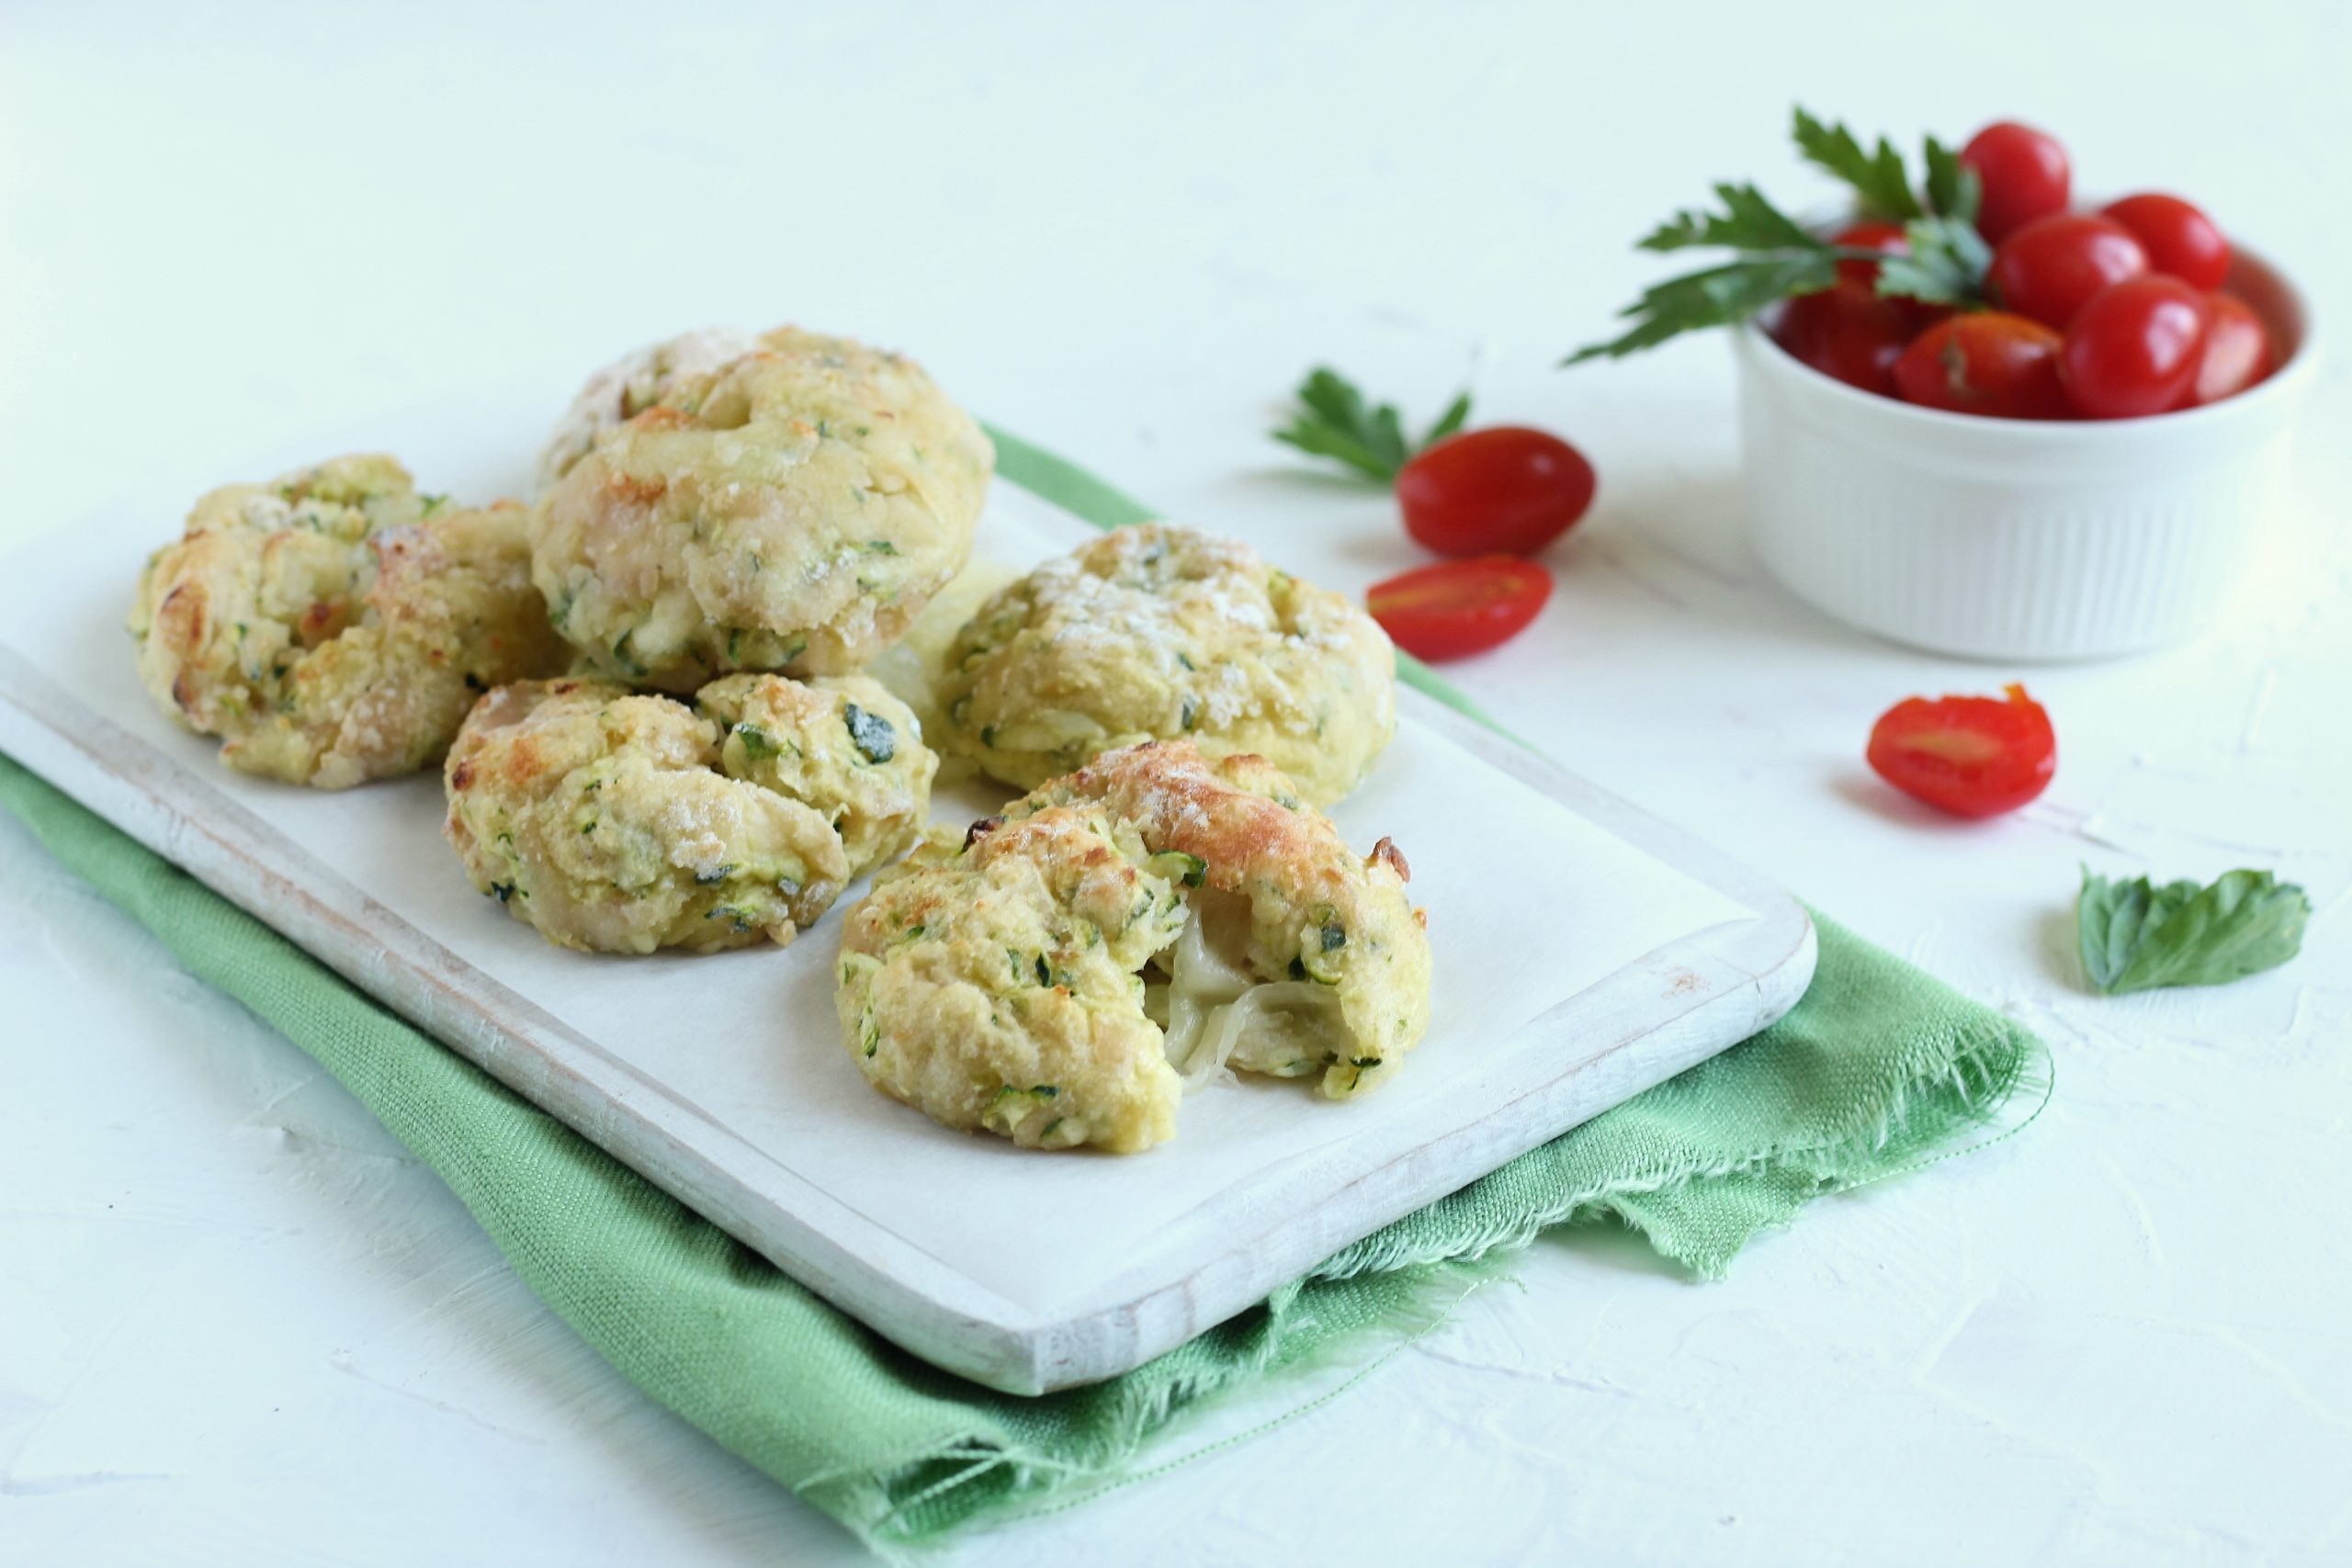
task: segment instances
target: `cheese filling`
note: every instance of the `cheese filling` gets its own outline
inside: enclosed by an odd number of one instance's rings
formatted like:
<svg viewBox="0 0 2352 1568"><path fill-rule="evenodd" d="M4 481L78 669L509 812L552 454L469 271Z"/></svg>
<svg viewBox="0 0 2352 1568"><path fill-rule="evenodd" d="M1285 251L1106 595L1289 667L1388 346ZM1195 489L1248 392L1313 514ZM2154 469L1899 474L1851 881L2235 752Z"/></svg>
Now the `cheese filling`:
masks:
<svg viewBox="0 0 2352 1568"><path fill-rule="evenodd" d="M1353 1036L1344 1023L1334 987L1309 980L1264 981L1252 973L1247 961L1250 908L1245 897L1202 888L1188 896L1189 918L1176 943L1153 963L1166 979L1146 978L1146 1013L1164 1030L1166 1056L1189 1092L1218 1077L1228 1067L1282 1077L1301 1077L1350 1055Z"/></svg>

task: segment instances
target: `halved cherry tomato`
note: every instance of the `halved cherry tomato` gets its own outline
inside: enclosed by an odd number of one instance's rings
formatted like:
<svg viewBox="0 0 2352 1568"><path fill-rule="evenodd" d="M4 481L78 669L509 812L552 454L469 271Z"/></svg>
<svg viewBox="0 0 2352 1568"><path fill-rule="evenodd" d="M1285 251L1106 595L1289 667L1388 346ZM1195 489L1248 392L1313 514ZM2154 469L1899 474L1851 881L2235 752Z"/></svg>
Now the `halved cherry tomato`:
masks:
<svg viewBox="0 0 2352 1568"><path fill-rule="evenodd" d="M1455 434L1430 446L1404 465L1394 486L1409 536L1439 555L1464 557L1498 553L1531 554L1553 541L1583 516L1593 500L1597 480L1591 464L1571 445L1544 431L1504 425Z"/></svg>
<svg viewBox="0 0 2352 1568"><path fill-rule="evenodd" d="M1985 281L1992 298L2001 307L2063 331L2078 310L2107 286L2151 271L2149 254L2129 229L2107 218L2061 212L2035 220L2016 230L1997 247Z"/></svg>
<svg viewBox="0 0 2352 1568"><path fill-rule="evenodd" d="M1867 750L1868 763L1883 779L1914 797L1955 815L1979 819L2018 808L2042 794L2055 771L2056 742L2047 711L2018 684L2010 684L2004 698L1951 695L1933 700L1913 696L1887 711L1873 726Z"/></svg>
<svg viewBox="0 0 2352 1568"><path fill-rule="evenodd" d="M2046 133L2015 121L2001 121L1977 131L1959 155L1960 163L1978 172L1984 194L1975 226L1987 241L1996 244L2031 220L2067 209L2071 183L2069 160L2062 144Z"/></svg>
<svg viewBox="0 0 2352 1568"><path fill-rule="evenodd" d="M1775 332L1776 342L1800 361L1849 385L1884 396L1894 396L1894 367L1919 328L1917 317L1903 302L1877 296L1868 288L1842 282L1832 288L1790 300Z"/></svg>
<svg viewBox="0 0 2352 1568"><path fill-rule="evenodd" d="M1408 571L1371 586L1367 595L1369 611L1398 647L1419 658L1435 662L1485 651L1512 637L1532 620L1551 594L1553 579L1541 563L1500 555L1435 564Z"/></svg>
<svg viewBox="0 0 2352 1568"><path fill-rule="evenodd" d="M2057 368L2064 341L2052 329L2022 316L2000 311L1977 311L1954 316L1927 329L1903 352L1894 369L1896 392L1904 400L1950 412L2006 418L2045 420L2066 418L2068 407Z"/></svg>
<svg viewBox="0 0 2352 1568"><path fill-rule="evenodd" d="M2202 362L2208 328L2207 297L2177 277L2152 274L2116 284L2098 294L2077 313L2067 333L2059 366L2068 398L2078 413L2096 420L2138 417L2170 411L2190 391Z"/></svg>
<svg viewBox="0 0 2352 1568"><path fill-rule="evenodd" d="M2119 199L2103 209L2103 215L2134 233L2145 249L2154 271L2177 276L2199 290L2219 289L2227 277L2232 255L2228 241L2217 225L2197 207L2181 198L2160 193L2143 193Z"/></svg>
<svg viewBox="0 0 2352 1568"><path fill-rule="evenodd" d="M1902 224L1881 220L1867 220L1855 223L1834 236L1831 244L1839 247L1908 254L1907 238ZM1840 281L1874 291L1879 271L1876 261L1849 257L1837 263L1837 273Z"/></svg>
<svg viewBox="0 0 2352 1568"><path fill-rule="evenodd" d="M2237 394L2266 379L2276 367L2268 333L2259 316L2244 300L2225 292L2216 292L2208 297L2209 322L2205 346L2196 377L2178 407L2199 407Z"/></svg>

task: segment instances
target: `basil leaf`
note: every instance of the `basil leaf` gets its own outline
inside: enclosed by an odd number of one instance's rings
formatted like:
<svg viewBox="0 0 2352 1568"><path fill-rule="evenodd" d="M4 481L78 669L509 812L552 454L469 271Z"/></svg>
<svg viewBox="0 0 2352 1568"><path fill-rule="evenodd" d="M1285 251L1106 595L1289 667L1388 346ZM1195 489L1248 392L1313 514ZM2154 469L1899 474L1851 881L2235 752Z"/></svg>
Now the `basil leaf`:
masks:
<svg viewBox="0 0 2352 1568"><path fill-rule="evenodd" d="M2269 871L2233 870L2205 887L2188 879L2157 886L2145 878L2112 883L2085 868L2077 911L2078 942L2086 973L2095 989L2111 995L2159 987L2223 984L2281 965L2298 953L2312 908L2301 886L2278 882Z"/></svg>

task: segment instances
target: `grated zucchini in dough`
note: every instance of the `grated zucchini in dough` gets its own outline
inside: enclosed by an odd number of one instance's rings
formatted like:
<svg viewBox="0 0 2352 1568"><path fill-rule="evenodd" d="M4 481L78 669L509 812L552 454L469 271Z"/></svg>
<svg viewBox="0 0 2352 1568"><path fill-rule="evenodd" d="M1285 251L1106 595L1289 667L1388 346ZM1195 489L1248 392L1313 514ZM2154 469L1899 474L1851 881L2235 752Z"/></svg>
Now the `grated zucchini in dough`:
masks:
<svg viewBox="0 0 2352 1568"><path fill-rule="evenodd" d="M935 838L886 873L845 920L836 998L846 1048L870 1084L952 1127L991 1132L1031 1148L1092 1146L1128 1153L1173 1137L1181 1095L1229 1069L1282 1077L1318 1077L1324 1096L1344 1100L1391 1077L1427 1026L1430 958L1419 914L1406 898L1402 858L1386 840L1361 860L1280 772L1255 756L1206 761L1190 744L1173 741L1114 751L974 826L962 842Z"/></svg>

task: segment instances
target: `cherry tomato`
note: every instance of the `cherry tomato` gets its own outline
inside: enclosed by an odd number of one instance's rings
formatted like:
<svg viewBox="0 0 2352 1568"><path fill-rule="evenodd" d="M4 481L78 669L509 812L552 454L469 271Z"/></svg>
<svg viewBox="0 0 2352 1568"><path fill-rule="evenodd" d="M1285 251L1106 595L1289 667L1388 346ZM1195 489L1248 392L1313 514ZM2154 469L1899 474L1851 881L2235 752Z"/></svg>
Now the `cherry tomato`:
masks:
<svg viewBox="0 0 2352 1568"><path fill-rule="evenodd" d="M2154 271L2173 276L2201 290L2218 290L2227 277L2231 257L2230 245L2219 227L2199 209L2182 198L2160 193L2142 193L2120 199L2102 209L2105 216L2132 232L2144 247Z"/></svg>
<svg viewBox="0 0 2352 1568"><path fill-rule="evenodd" d="M1866 755L1870 766L1889 784L1928 804L1963 818L1981 818L2017 809L2041 795L2054 773L2057 745L2047 711L2017 683L2005 687L2005 698L1951 695L1934 700L1916 696L1898 704L1879 718L1871 730Z"/></svg>
<svg viewBox="0 0 2352 1568"><path fill-rule="evenodd" d="M1836 234L1831 243L1838 247L1908 254L1907 239L1902 224L1881 220L1862 220ZM1837 262L1837 275L1841 281L1874 291L1879 269L1876 261L1850 258Z"/></svg>
<svg viewBox="0 0 2352 1568"><path fill-rule="evenodd" d="M2207 297L2176 277L2152 274L2113 285L2086 305L2071 323L2060 360L2061 377L2075 412L2096 420L2138 417L2171 410L2189 392L2201 365L2208 328Z"/></svg>
<svg viewBox="0 0 2352 1568"><path fill-rule="evenodd" d="M1997 247L1985 281L1992 299L2005 309L2063 331L2081 307L2108 286L2151 271L2149 254L2131 231L2108 218L2061 212L2032 220L2015 231Z"/></svg>
<svg viewBox="0 0 2352 1568"><path fill-rule="evenodd" d="M1856 388L1885 396L1894 396L1893 367L1918 329L1917 320L1903 302L1877 296L1867 288L1841 282L1829 288L1792 299L1784 310L1774 337L1792 356L1814 368Z"/></svg>
<svg viewBox="0 0 2352 1568"><path fill-rule="evenodd" d="M1976 227L1987 241L1996 245L2032 219L2066 210L2070 197L2070 164L2063 145L2045 133L2012 120L1988 125L1971 139L1959 155L1960 163L1977 171L1984 189Z"/></svg>
<svg viewBox="0 0 2352 1568"><path fill-rule="evenodd" d="M2275 359L2267 327L2247 303L2224 291L2208 297L2209 323L2204 351L2196 376L2178 407L2199 407L2237 394L2266 379L2275 367Z"/></svg>
<svg viewBox="0 0 2352 1568"><path fill-rule="evenodd" d="M1898 395L1905 401L1950 412L2006 418L2046 420L2066 418L2069 409L2059 378L2059 357L2064 343L2059 333L2037 321L2009 312L1981 311L1956 315L1923 332L1902 354L1893 374Z"/></svg>
<svg viewBox="0 0 2352 1568"><path fill-rule="evenodd" d="M1408 535L1440 555L1461 557L1502 553L1532 555L1579 521L1590 505L1596 488L1595 469L1575 447L1545 431L1503 425L1455 434L1429 446L1403 466L1395 486Z"/></svg>
<svg viewBox="0 0 2352 1568"><path fill-rule="evenodd" d="M1490 649L1515 636L1532 621L1551 594L1553 579L1541 563L1499 555L1436 564L1410 570L1371 586L1367 597L1369 611L1399 648L1425 660L1444 660Z"/></svg>

